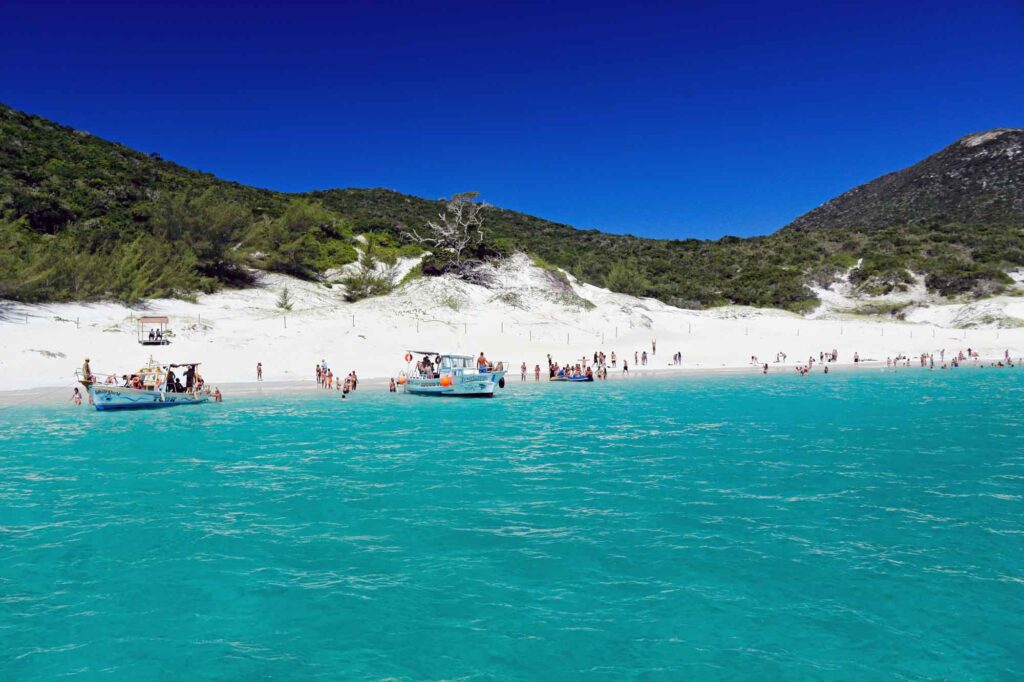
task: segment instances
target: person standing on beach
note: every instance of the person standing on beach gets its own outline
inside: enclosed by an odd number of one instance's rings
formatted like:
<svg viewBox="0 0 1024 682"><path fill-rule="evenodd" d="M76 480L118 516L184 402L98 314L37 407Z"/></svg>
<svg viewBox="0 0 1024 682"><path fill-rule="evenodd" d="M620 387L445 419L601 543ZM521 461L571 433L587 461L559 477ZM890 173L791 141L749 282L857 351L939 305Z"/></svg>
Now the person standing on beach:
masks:
<svg viewBox="0 0 1024 682"><path fill-rule="evenodd" d="M611 353L611 366L612 368L616 368L617 356L614 350Z"/></svg>
<svg viewBox="0 0 1024 682"><path fill-rule="evenodd" d="M656 340L652 339L651 344L652 350L651 354L652 356L656 354Z"/></svg>
<svg viewBox="0 0 1024 682"><path fill-rule="evenodd" d="M524 360L521 365L521 381L526 382L527 368L528 370L527 365Z"/></svg>
<svg viewBox="0 0 1024 682"><path fill-rule="evenodd" d="M535 369L534 371L535 377L535 381L539 383L540 377L540 368L539 364L535 365Z"/></svg>
<svg viewBox="0 0 1024 682"><path fill-rule="evenodd" d="M258 361L256 368L257 381L263 381L262 370L262 363Z"/></svg>
<svg viewBox="0 0 1024 682"><path fill-rule="evenodd" d="M623 362L623 366L622 373L624 374L628 374L628 361L624 360Z"/></svg>

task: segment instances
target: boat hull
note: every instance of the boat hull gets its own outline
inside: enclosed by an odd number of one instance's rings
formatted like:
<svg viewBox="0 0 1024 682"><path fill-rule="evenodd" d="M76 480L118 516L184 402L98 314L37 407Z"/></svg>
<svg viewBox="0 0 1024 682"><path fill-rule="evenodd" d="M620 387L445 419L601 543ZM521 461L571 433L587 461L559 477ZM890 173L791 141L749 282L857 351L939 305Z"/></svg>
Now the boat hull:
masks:
<svg viewBox="0 0 1024 682"><path fill-rule="evenodd" d="M183 393L168 393L157 391L136 389L107 385L89 384L87 389L93 404L98 411L152 409L205 403L209 401L209 396Z"/></svg>
<svg viewBox="0 0 1024 682"><path fill-rule="evenodd" d="M485 398L492 398L496 389L505 375L504 371L481 374L469 374L452 377L452 383L448 386L443 386L440 378L427 379L415 378L409 378L404 385L404 392L415 395L446 397Z"/></svg>

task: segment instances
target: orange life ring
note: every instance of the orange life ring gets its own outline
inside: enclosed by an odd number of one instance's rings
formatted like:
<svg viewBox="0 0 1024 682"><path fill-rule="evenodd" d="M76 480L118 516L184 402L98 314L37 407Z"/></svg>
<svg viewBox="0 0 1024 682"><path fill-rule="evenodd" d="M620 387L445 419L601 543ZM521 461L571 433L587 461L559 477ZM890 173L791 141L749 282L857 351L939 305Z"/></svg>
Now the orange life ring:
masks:
<svg viewBox="0 0 1024 682"><path fill-rule="evenodd" d="M397 380L397 384L401 385L405 384L407 380L405 376L399 376Z"/></svg>
<svg viewBox="0 0 1024 682"><path fill-rule="evenodd" d="M452 382L452 380L450 376L443 376L440 380L440 385L444 387L446 387L451 386Z"/></svg>
<svg viewBox="0 0 1024 682"><path fill-rule="evenodd" d="M404 357L405 361L408 362L412 361L413 357L413 355L412 354L407 352Z"/></svg>

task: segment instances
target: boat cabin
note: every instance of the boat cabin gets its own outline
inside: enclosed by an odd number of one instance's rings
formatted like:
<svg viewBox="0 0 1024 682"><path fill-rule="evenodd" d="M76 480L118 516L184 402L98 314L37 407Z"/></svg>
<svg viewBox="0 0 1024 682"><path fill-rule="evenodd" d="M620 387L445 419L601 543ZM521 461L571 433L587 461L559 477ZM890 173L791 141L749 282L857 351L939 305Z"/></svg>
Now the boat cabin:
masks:
<svg viewBox="0 0 1024 682"><path fill-rule="evenodd" d="M454 370L462 370L469 369L475 372L477 369L476 358L471 356L455 355L441 355L440 374L450 374Z"/></svg>
<svg viewBox="0 0 1024 682"><path fill-rule="evenodd" d="M140 316L138 319L138 340L141 345L167 345L171 342L167 337L167 331L168 317L164 316Z"/></svg>

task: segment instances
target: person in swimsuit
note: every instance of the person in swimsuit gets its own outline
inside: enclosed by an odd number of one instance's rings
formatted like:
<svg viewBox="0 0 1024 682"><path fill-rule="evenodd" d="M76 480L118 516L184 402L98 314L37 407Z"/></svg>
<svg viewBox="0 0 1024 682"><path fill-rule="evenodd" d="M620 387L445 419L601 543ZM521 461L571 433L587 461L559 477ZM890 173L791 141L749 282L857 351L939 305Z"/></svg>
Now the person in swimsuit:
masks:
<svg viewBox="0 0 1024 682"><path fill-rule="evenodd" d="M258 362L256 367L257 381L263 381L262 372L262 363Z"/></svg>

